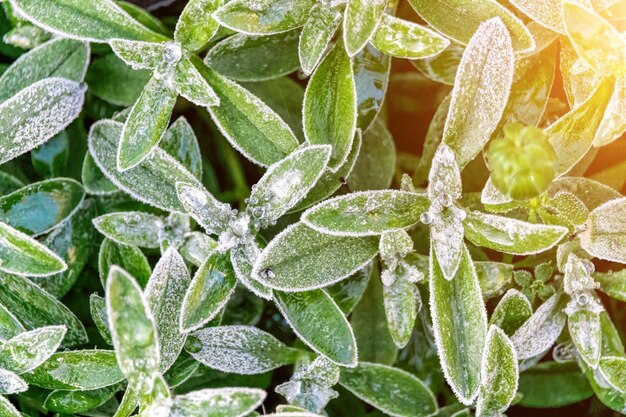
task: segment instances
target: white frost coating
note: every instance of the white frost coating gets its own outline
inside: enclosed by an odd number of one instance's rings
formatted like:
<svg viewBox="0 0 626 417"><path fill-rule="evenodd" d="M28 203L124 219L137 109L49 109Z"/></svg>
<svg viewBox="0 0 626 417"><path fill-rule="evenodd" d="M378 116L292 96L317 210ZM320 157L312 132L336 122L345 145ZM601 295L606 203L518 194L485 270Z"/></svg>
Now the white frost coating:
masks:
<svg viewBox="0 0 626 417"><path fill-rule="evenodd" d="M108 238L120 244L137 246L145 248L159 248L159 237L164 227L163 219L150 213L142 212L116 212L99 216L91 221L98 231Z"/></svg>
<svg viewBox="0 0 626 417"><path fill-rule="evenodd" d="M397 230L383 233L380 240L379 247L380 257L384 264L384 268L381 274L381 280L385 286L389 286L395 283L399 279L414 283L420 281L424 278L424 274L414 265L409 264L405 259L408 254L413 251L413 241L405 230Z"/></svg>
<svg viewBox="0 0 626 417"><path fill-rule="evenodd" d="M16 394L28 390L28 384L24 380L14 373L10 371L6 370L0 368L0 395L7 395Z"/></svg>
<svg viewBox="0 0 626 417"><path fill-rule="evenodd" d="M246 416L261 405L266 397L265 391L259 389L245 388L221 388L217 389L204 389L181 395L175 397L172 407L170 417L190 417L208 414L217 414L220 410L229 417L242 417ZM237 410L236 414L231 410Z"/></svg>
<svg viewBox="0 0 626 417"><path fill-rule="evenodd" d="M499 122L507 103L513 79L515 57L509 32L500 18L492 18L481 25L469 42L462 57L456 76L451 98L450 106L443 133L443 142L449 145L455 152L459 166L463 167L472 160L481 151Z"/></svg>
<svg viewBox="0 0 626 417"><path fill-rule="evenodd" d="M252 238L242 242L231 250L230 254L231 258L231 263L237 280L249 290L258 296L267 300L272 300L272 290L267 287L253 278L252 273L254 264L260 255L261 251L253 236L249 236Z"/></svg>
<svg viewBox="0 0 626 417"><path fill-rule="evenodd" d="M512 198L501 192L496 188L492 181L490 177L487 181L481 193L481 203L485 205L498 205L510 203L514 201Z"/></svg>
<svg viewBox="0 0 626 417"><path fill-rule="evenodd" d="M527 359L547 351L556 341L565 325L567 315L558 309L561 302L562 294L558 293L551 297L538 308L533 314L512 336L511 340L514 345L519 359Z"/></svg>
<svg viewBox="0 0 626 417"><path fill-rule="evenodd" d="M165 53L168 48L168 43L161 43L138 41L123 39L113 39L108 42L114 53L122 60L136 70L141 69L146 69L155 70L165 59ZM178 61L182 55L179 47L178 49Z"/></svg>
<svg viewBox="0 0 626 417"><path fill-rule="evenodd" d="M562 7L562 0L510 0L511 3L520 10L535 21L543 26L560 33L565 34L565 28L562 19L563 12Z"/></svg>
<svg viewBox="0 0 626 417"><path fill-rule="evenodd" d="M178 197L181 202L191 217L195 220L210 234L218 235L224 232L229 226L230 222L235 219L236 213L229 205L218 200L204 188L191 184L178 182L176 186Z"/></svg>
<svg viewBox="0 0 626 417"><path fill-rule="evenodd" d="M82 109L87 86L66 79L53 77L39 81L31 85L0 105L0 165L40 145L67 127L78 115Z"/></svg>
<svg viewBox="0 0 626 417"><path fill-rule="evenodd" d="M602 259L622 263L626 263L626 198L619 198L607 202L597 207L590 213L586 223L586 228L580 235L580 242L583 249L592 256Z"/></svg>
<svg viewBox="0 0 626 417"><path fill-rule="evenodd" d="M0 346L0 367L16 373L21 374L28 372L36 368L46 361L59 347L67 331L66 326L48 326L21 333Z"/></svg>
<svg viewBox="0 0 626 417"><path fill-rule="evenodd" d="M225 372L246 375L261 374L293 362L296 351L286 346L272 335L257 328L250 326L235 325L204 328L190 335L191 346L195 346L196 339L201 345L198 350L188 349L190 354L198 361L208 367Z"/></svg>

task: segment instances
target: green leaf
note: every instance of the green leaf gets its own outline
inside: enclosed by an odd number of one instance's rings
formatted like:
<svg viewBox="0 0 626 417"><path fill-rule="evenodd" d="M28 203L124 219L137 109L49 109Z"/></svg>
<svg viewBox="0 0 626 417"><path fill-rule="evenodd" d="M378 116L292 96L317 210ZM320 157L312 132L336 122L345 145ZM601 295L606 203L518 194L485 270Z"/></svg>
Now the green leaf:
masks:
<svg viewBox="0 0 626 417"><path fill-rule="evenodd" d="M625 57L626 43L618 31L605 19L588 8L565 0L562 7L563 21L566 32L577 54L592 68L602 74L611 74L622 75L626 70L624 63Z"/></svg>
<svg viewBox="0 0 626 417"><path fill-rule="evenodd" d="M140 249L135 246L122 244L109 239L105 237L100 248L98 259L98 266L100 278L103 287L106 287L106 282L110 269L112 265L117 265L126 271L138 281L143 288L146 285L151 274L151 268L147 259Z"/></svg>
<svg viewBox="0 0 626 417"><path fill-rule="evenodd" d="M111 399L120 388L119 385L114 385L96 390L80 391L76 391L56 390L50 393L43 404L46 409L55 412L69 414L87 412L104 404L107 400Z"/></svg>
<svg viewBox="0 0 626 417"><path fill-rule="evenodd" d="M386 231L408 228L418 222L420 215L429 205L428 199L423 195L410 192L395 190L383 190L381 191L369 191L353 193L327 200L307 210L302 217L302 221L308 226L323 233L338 236L368 236L380 234Z"/></svg>
<svg viewBox="0 0 626 417"><path fill-rule="evenodd" d="M57 178L49 180L33 183L10 194L0 197L0 220L23 233L36 236L46 233L58 226L74 215L83 201L84 191L80 183L68 178Z"/></svg>
<svg viewBox="0 0 626 417"><path fill-rule="evenodd" d="M528 255L543 252L558 244L570 231L563 226L535 224L506 217L473 211L469 213L464 224L466 238L475 244L502 252L520 255Z"/></svg>
<svg viewBox="0 0 626 417"><path fill-rule="evenodd" d="M223 4L222 0L190 0L186 5L179 17L176 27L174 38L178 42L186 49L190 51L196 51L203 48L218 30L219 24L214 18L213 13Z"/></svg>
<svg viewBox="0 0 626 417"><path fill-rule="evenodd" d="M253 271L254 263L260 254L261 250L256 242L252 240L248 240L232 248L230 252L230 258L237 280L256 295L267 300L272 300L272 290L253 278Z"/></svg>
<svg viewBox="0 0 626 417"><path fill-rule="evenodd" d="M586 208L590 211L611 200L621 197L621 194L613 189L599 182L583 177L560 177L553 182L547 191L548 195L555 196L562 192L568 192L575 195L585 204Z"/></svg>
<svg viewBox="0 0 626 417"><path fill-rule="evenodd" d="M115 54L134 69L150 69L160 73L162 63L170 64L170 59L166 58L166 53L171 52L172 60L178 57L179 49L173 44L162 42L150 42L136 41L125 39L114 39L110 41L110 46Z"/></svg>
<svg viewBox="0 0 626 417"><path fill-rule="evenodd" d="M600 284L599 290L611 297L618 300L626 302L626 269L608 272L598 272L593 275L594 280Z"/></svg>
<svg viewBox="0 0 626 417"><path fill-rule="evenodd" d="M570 336L574 344L582 359L588 364L593 367L597 367L600 359L602 344L602 331L599 313L581 307L568 316L568 328Z"/></svg>
<svg viewBox="0 0 626 417"><path fill-rule="evenodd" d="M414 283L402 278L398 278L395 282L390 285L383 285L384 304L387 320L387 326L394 342L399 348L403 348L408 344L413 332L414 327L418 312L421 307L421 300L419 291Z"/></svg>
<svg viewBox="0 0 626 417"><path fill-rule="evenodd" d="M511 0L511 3L529 17L543 26L559 33L565 33L564 23L563 22L563 0L545 0L540 3L533 0Z"/></svg>
<svg viewBox="0 0 626 417"><path fill-rule="evenodd" d="M87 44L68 39L56 38L20 56L0 77L0 102L5 101L23 89L38 81L51 77L59 77L77 82L81 82L84 78L88 63L90 50Z"/></svg>
<svg viewBox="0 0 626 417"><path fill-rule="evenodd" d="M213 88L220 100L220 105L211 107L208 110L221 132L237 150L254 163L264 166L268 166L282 159L298 147L298 141L289 127L273 110L246 89L222 76L206 67L200 69L203 76Z"/></svg>
<svg viewBox="0 0 626 417"><path fill-rule="evenodd" d="M490 319L490 324L494 325L501 329L508 336L512 336L519 327L530 318L533 312L531 304L525 295L515 289L510 289L500 300L494 310Z"/></svg>
<svg viewBox="0 0 626 417"><path fill-rule="evenodd" d="M176 396L172 405L171 415L183 417L234 417L247 416L254 410L259 407L266 397L265 392L259 389L245 388L221 388L219 389L205 389L182 395Z"/></svg>
<svg viewBox="0 0 626 417"><path fill-rule="evenodd" d="M0 274L0 303L20 319L25 328L32 330L45 326L58 325L65 325L67 329L66 337L60 347L68 347L85 344L88 340L84 326L74 314L63 304L26 278L16 275Z"/></svg>
<svg viewBox="0 0 626 417"><path fill-rule="evenodd" d="M304 131L307 141L312 144L329 144L333 146L333 153L331 158L330 167L332 171L337 171L346 161L351 148L356 128L357 114L356 88L350 59L340 44L337 44L325 57L312 76L306 88L304 101L303 120ZM327 133L333 131L333 136Z"/></svg>
<svg viewBox="0 0 626 417"><path fill-rule="evenodd" d="M295 151L284 159L271 166L255 186L250 195L246 211L251 217L252 222L257 224L259 228L264 228L275 223L279 218L301 201L314 186L325 170L329 162L331 153L331 147L327 145L305 147Z"/></svg>
<svg viewBox="0 0 626 417"><path fill-rule="evenodd" d="M296 293L274 292L276 305L297 336L314 351L340 366L354 367L357 363L357 346L352 329L342 312L332 298L323 290L308 291ZM316 323L324 323L324 326L320 326Z"/></svg>
<svg viewBox="0 0 626 417"><path fill-rule="evenodd" d="M156 265L145 290L145 298L154 318L158 335L160 351L160 370L162 374L170 368L184 347L186 335L181 333L179 319L184 297L191 280L188 269L183 259L174 247L169 247Z"/></svg>
<svg viewBox="0 0 626 417"><path fill-rule="evenodd" d="M162 40L163 36L152 31L138 22L111 0L56 0L52 2L45 0L11 0L11 6L15 12L29 21L53 33L66 37L91 42L106 42L113 38L119 38L150 41Z"/></svg>
<svg viewBox="0 0 626 417"><path fill-rule="evenodd" d="M626 391L626 358L622 357L602 357L599 362L599 367L601 374L605 377L607 382L621 392Z"/></svg>
<svg viewBox="0 0 626 417"><path fill-rule="evenodd" d="M218 235L228 230L230 222L235 220L235 213L229 205L219 201L205 189L200 187L185 183L177 183L178 198L191 217L210 234Z"/></svg>
<svg viewBox="0 0 626 417"><path fill-rule="evenodd" d="M535 43L530 32L519 19L504 6L493 0L478 0L474 1L456 0L409 0L410 3L423 19L439 32L463 44L468 44L480 25L495 17L503 22L512 39L512 45L518 53L531 51L535 48Z"/></svg>
<svg viewBox="0 0 626 417"><path fill-rule="evenodd" d="M0 412L2 412L4 416L9 417L22 417L23 415L19 412L17 410L8 399L3 396L0 395Z"/></svg>
<svg viewBox="0 0 626 417"><path fill-rule="evenodd" d="M509 406L515 397L518 386L518 366L515 348L504 332L498 327L492 325L488 331L481 372L481 388L476 407L476 415L481 416L488 416L501 415Z"/></svg>
<svg viewBox="0 0 626 417"><path fill-rule="evenodd" d="M608 202L599 206L591 212L585 224L585 229L580 235L580 243L584 250L591 255L598 258L626 264L626 223L622 220L625 212L626 214L626 199L620 198Z"/></svg>
<svg viewBox="0 0 626 417"><path fill-rule="evenodd" d="M105 298L101 297L95 293L89 297L90 303L90 311L91 317L98 331L104 340L107 344L112 345L109 322L108 321L108 315L106 309L106 302Z"/></svg>
<svg viewBox="0 0 626 417"><path fill-rule="evenodd" d="M322 234L308 227L302 223L298 223L285 229L272 240L261 254L254 266L253 276L268 287L285 291L305 291L323 287L344 279L363 267L374 257L378 250L378 239L374 237L367 237L361 238L333 236Z"/></svg>
<svg viewBox="0 0 626 417"><path fill-rule="evenodd" d="M463 46L453 41L444 51L433 57L411 61L412 64L426 77L436 82L452 86L454 82L460 61L464 50Z"/></svg>
<svg viewBox="0 0 626 417"><path fill-rule="evenodd" d="M366 1L362 0L348 0L343 23L343 35L345 48L349 56L352 57L362 50L375 33L381 22L385 10L387 6L387 2L383 0Z"/></svg>
<svg viewBox="0 0 626 417"><path fill-rule="evenodd" d="M261 374L295 362L299 351L288 347L270 334L254 327L236 325L238 326L224 326L205 328L193 333L189 337L186 349L195 360L210 368L219 370L223 372L246 375Z"/></svg>
<svg viewBox="0 0 626 417"><path fill-rule="evenodd" d="M113 266L110 270L106 288L106 302L112 339L119 368L129 382L129 386L141 396L149 395L158 376L160 359L158 337L155 320L145 297L134 278L117 266Z"/></svg>
<svg viewBox="0 0 626 417"><path fill-rule="evenodd" d="M525 407L542 408L555 408L562 407L579 402L592 396L593 392L587 380L575 363L571 362L560 363L551 361L549 362L542 362L521 373L519 383L519 392L523 394L522 398L519 404Z"/></svg>
<svg viewBox="0 0 626 417"><path fill-rule="evenodd" d="M165 133L160 143L160 148L176 159L190 172L199 179L202 177L202 158L199 147L198 140L193 129L185 117L181 116L177 120L173 122Z"/></svg>
<svg viewBox="0 0 626 417"><path fill-rule="evenodd" d="M113 385L123 380L124 376L118 367L115 352L108 350L79 350L73 351L60 352L53 355L43 364L30 373L23 376L31 384L47 389L76 390L80 391L97 389Z"/></svg>
<svg viewBox="0 0 626 417"><path fill-rule="evenodd" d="M312 74L323 57L342 19L342 14L336 9L324 4L316 3L311 9L301 32L298 51L300 64L303 72L307 75Z"/></svg>
<svg viewBox="0 0 626 417"><path fill-rule="evenodd" d="M164 227L164 222L162 218L156 215L145 212L116 212L103 215L96 218L93 221L94 226L104 235L108 238L120 244L136 246L148 248L159 248L160 233Z"/></svg>
<svg viewBox="0 0 626 417"><path fill-rule="evenodd" d="M388 55L400 58L413 59L419 59L432 57L440 53L450 45L450 41L436 32L421 25L385 14L378 29L372 39L373 46L380 51Z"/></svg>
<svg viewBox="0 0 626 417"><path fill-rule="evenodd" d="M369 43L361 52L352 58L352 62L357 98L357 126L365 133L368 128L381 110L388 86L391 63L391 57L382 53L376 49Z"/></svg>
<svg viewBox="0 0 626 417"><path fill-rule="evenodd" d="M514 73L514 54L509 33L500 19L492 19L480 25L466 48L457 72L451 99L450 106L443 133L443 142L450 146L455 153L457 162L461 168L474 159L484 146L497 126L507 103ZM482 0L476 3L488 3ZM454 25L460 27L467 27L464 25Z"/></svg>
<svg viewBox="0 0 626 417"><path fill-rule="evenodd" d="M160 141L167 128L176 99L176 94L163 82L153 77L145 87L140 97L133 107L123 128L118 153L118 171L125 171L136 166L146 158Z"/></svg>
<svg viewBox="0 0 626 417"><path fill-rule="evenodd" d="M0 271L34 277L54 275L67 269L67 266L63 260L48 248L34 239L19 231L10 227L4 223L0 222L0 237L2 240L2 245L0 245Z"/></svg>
<svg viewBox="0 0 626 417"><path fill-rule="evenodd" d="M359 398L388 415L399 417L424 417L434 415L438 410L437 403L435 397L426 384L411 374L400 369L380 364L361 362L355 369L342 368L339 383Z"/></svg>
<svg viewBox="0 0 626 417"><path fill-rule="evenodd" d="M259 36L243 34L237 34L227 38L214 46L206 56L204 62L210 67L224 76L236 81L261 81L280 77L296 71L299 67L298 50L298 40L299 34L296 30L269 36Z"/></svg>
<svg viewBox="0 0 626 417"><path fill-rule="evenodd" d="M387 365L391 365L395 362L398 351L389 331L384 307L383 292L383 286L380 278L381 270L378 262L374 262L363 270L363 274L368 274L369 282L365 291L352 313L350 322L354 332L359 352L360 361L381 363Z"/></svg>
<svg viewBox="0 0 626 417"><path fill-rule="evenodd" d="M503 294L510 285L513 277L513 265L503 263L487 261L477 261L474 264L480 284L483 297L486 300L497 297Z"/></svg>
<svg viewBox="0 0 626 417"><path fill-rule="evenodd" d="M565 306L565 302L562 293L558 292L552 296L540 306L536 310L530 318L515 332L511 338L516 350L519 360L530 358L543 353L549 349L556 341L565 326L566 319L566 315L562 310Z"/></svg>
<svg viewBox="0 0 626 417"><path fill-rule="evenodd" d="M184 332L192 331L200 328L213 319L224 307L235 289L236 281L234 272L227 255L214 250L199 268L193 278L184 298L180 320L180 329Z"/></svg>
<svg viewBox="0 0 626 417"><path fill-rule="evenodd" d="M352 191L361 191L383 189L389 188L394 177L396 166L396 148L393 138L385 125L380 121L376 119L363 134L361 150L350 175L347 179L349 186Z"/></svg>
<svg viewBox="0 0 626 417"><path fill-rule="evenodd" d="M479 392L481 377L481 364L487 333L487 317L476 273L468 249L464 247L462 253L461 261L456 274L451 280L445 278L433 249L430 252L430 302L434 333L438 349L438 353L446 379L459 401L467 405L471 404Z"/></svg>
<svg viewBox="0 0 626 417"><path fill-rule="evenodd" d="M175 186L177 182L186 182L192 184L199 184L198 180L177 161L161 149L157 148L138 166L121 173L117 170L117 162L116 157L123 126L121 123L108 120L103 120L92 125L89 136L89 148L95 162L111 182L137 200L165 210L183 213L185 211L178 199ZM148 184L159 184L159 187L152 187Z"/></svg>
<svg viewBox="0 0 626 417"><path fill-rule="evenodd" d="M615 81L611 76L600 81L592 95L545 130L550 142L557 153L559 159L555 167L557 174L564 174L578 162L580 161L590 148L614 89Z"/></svg>
<svg viewBox="0 0 626 417"><path fill-rule="evenodd" d="M7 395L19 393L28 390L28 384L21 378L16 374L10 371L4 369L0 369L0 395ZM0 412L5 412L3 405L0 401ZM4 416L6 415L2 414Z"/></svg>
<svg viewBox="0 0 626 417"><path fill-rule="evenodd" d="M347 315L351 313L364 295L370 280L371 268L366 266L349 277L326 288L327 292L335 301L343 312ZM355 335L358 343L358 336L355 330Z"/></svg>
<svg viewBox="0 0 626 417"><path fill-rule="evenodd" d="M184 57L176 66L174 75L174 79L176 90L180 95L196 105L204 107L218 106L221 102L213 89L202 75L198 68L204 66L200 60L192 56L188 59Z"/></svg>
<svg viewBox="0 0 626 417"><path fill-rule="evenodd" d="M305 23L309 11L313 4L313 0L262 0L251 2L244 0L233 0L218 9L213 16L221 25L238 32L256 35L282 33L300 27Z"/></svg>
<svg viewBox="0 0 626 417"><path fill-rule="evenodd" d="M54 77L35 82L7 100L0 104L0 146L2 150L2 156L0 156L0 165L42 144L66 128L78 115L82 108L86 86L66 79Z"/></svg>
<svg viewBox="0 0 626 417"><path fill-rule="evenodd" d="M46 361L58 348L65 335L67 329L63 326L49 326L22 333L4 342L0 347L0 368L18 374L22 374L30 371L36 368Z"/></svg>
<svg viewBox="0 0 626 417"><path fill-rule="evenodd" d="M0 304L0 342L10 339L20 333L25 331L25 330L21 323L17 319L4 305Z"/></svg>
<svg viewBox="0 0 626 417"><path fill-rule="evenodd" d="M151 78L150 72L146 70L135 70L125 63L112 52L103 56L95 58L89 67L86 77L86 81L89 86L89 91L99 98L111 104L126 107L130 107L137 101L145 86Z"/></svg>

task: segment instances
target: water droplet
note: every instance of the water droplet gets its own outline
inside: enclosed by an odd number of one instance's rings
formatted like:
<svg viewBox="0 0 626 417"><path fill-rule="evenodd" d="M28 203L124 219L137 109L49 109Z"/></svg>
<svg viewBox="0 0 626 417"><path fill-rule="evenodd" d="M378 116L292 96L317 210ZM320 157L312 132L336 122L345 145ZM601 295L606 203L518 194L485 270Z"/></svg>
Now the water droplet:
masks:
<svg viewBox="0 0 626 417"><path fill-rule="evenodd" d="M420 221L424 224L428 225L431 224L434 219L434 218L433 214L429 211L424 211L420 216Z"/></svg>
<svg viewBox="0 0 626 417"><path fill-rule="evenodd" d="M588 295L583 293L584 294L580 294L576 297L576 301L578 305L582 307L583 306L587 305L589 301L589 297Z"/></svg>

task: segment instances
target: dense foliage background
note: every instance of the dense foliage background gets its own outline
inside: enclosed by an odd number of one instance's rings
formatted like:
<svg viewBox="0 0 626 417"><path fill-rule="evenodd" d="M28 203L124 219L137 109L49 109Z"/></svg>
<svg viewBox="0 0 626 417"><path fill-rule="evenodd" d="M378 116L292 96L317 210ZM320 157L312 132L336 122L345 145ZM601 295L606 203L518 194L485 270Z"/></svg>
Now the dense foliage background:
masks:
<svg viewBox="0 0 626 417"><path fill-rule="evenodd" d="M622 196L626 183L626 44L623 36L626 8L624 0L411 0L407 1L217 0L163 1L59 0L0 0L0 321L0 416L157 416L410 417L626 415L626 308L626 199Z"/></svg>

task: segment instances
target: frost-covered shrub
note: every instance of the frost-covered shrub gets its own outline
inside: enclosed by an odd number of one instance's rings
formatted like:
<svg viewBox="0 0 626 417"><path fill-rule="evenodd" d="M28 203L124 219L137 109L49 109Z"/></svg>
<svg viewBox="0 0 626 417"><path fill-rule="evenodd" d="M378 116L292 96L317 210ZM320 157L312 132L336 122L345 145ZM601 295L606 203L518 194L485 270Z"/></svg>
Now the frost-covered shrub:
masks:
<svg viewBox="0 0 626 417"><path fill-rule="evenodd" d="M283 417L438 417L547 415L546 409L568 406L567 415L626 414L626 356L622 342L626 319L626 199L619 193L626 183L623 136L626 131L626 40L621 32L626 13L625 0L410 0L406 3L380 0L181 0L153 12L121 0L4 0L0 6L0 165L0 416Z"/></svg>

